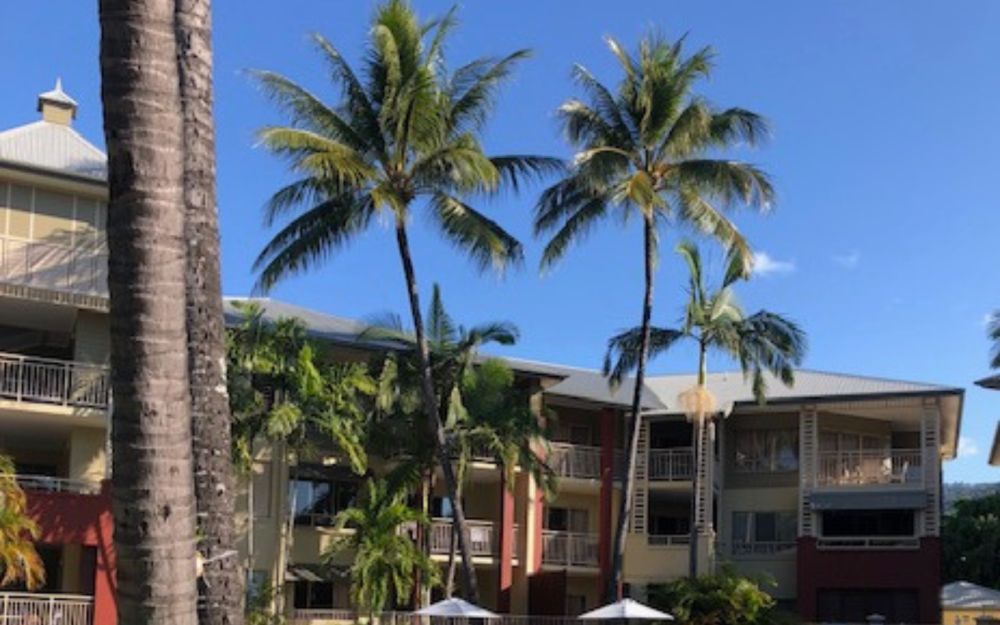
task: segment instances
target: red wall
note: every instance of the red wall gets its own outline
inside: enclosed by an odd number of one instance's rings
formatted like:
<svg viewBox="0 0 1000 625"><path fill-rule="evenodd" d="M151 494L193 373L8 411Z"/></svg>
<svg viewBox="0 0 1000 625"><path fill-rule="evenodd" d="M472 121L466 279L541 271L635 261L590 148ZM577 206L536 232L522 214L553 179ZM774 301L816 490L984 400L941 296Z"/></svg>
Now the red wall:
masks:
<svg viewBox="0 0 1000 625"><path fill-rule="evenodd" d="M907 550L818 550L815 538L802 537L798 539L797 559L798 609L803 622L815 621L817 609L817 594L820 589L916 589L919 593L920 623L940 623L940 599L941 576L940 571L941 551L940 538L922 537L920 549Z"/></svg>
<svg viewBox="0 0 1000 625"><path fill-rule="evenodd" d="M71 493L54 493L30 491L26 492L29 515L39 524L40 534L39 543L54 545L76 544L96 548L97 558L94 585L94 625L116 625L115 574L115 558L112 540L113 524L111 514L110 483L105 482L99 495L86 495Z"/></svg>

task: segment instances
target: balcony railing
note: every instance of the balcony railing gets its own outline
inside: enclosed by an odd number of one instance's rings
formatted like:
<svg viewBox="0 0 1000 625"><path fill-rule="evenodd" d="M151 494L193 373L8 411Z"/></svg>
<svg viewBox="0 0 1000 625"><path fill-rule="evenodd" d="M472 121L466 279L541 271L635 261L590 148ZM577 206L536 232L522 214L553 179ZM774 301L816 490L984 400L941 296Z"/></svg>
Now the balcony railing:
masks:
<svg viewBox="0 0 1000 625"><path fill-rule="evenodd" d="M693 473L693 453L691 447L659 449L650 449L648 474L650 480L682 481L691 480Z"/></svg>
<svg viewBox="0 0 1000 625"><path fill-rule="evenodd" d="M35 624L44 625L92 625L93 597L78 595L21 593L0 593L0 624L7 625Z"/></svg>
<svg viewBox="0 0 1000 625"><path fill-rule="evenodd" d="M647 544L651 546L686 546L690 545L690 534L647 534Z"/></svg>
<svg viewBox="0 0 1000 625"><path fill-rule="evenodd" d="M730 552L733 557L770 556L790 552L796 548L796 541L757 541L749 542L745 541L743 542L734 542L730 544Z"/></svg>
<svg viewBox="0 0 1000 625"><path fill-rule="evenodd" d="M467 520L470 536L470 550L473 556L495 556L499 554L499 544L498 535L493 522L478 520ZM451 548L452 520L443 518L436 518L431 521L430 528L430 546L432 554L448 554ZM513 551L516 559L519 529L515 524L513 535ZM455 546L457 550L457 540Z"/></svg>
<svg viewBox="0 0 1000 625"><path fill-rule="evenodd" d="M54 493L68 493L90 495L100 494L101 484L95 481L60 478L38 475L16 474L15 479L19 486L26 491ZM1 620L0 625L4 625Z"/></svg>
<svg viewBox="0 0 1000 625"><path fill-rule="evenodd" d="M565 443L552 443L548 461L550 466L559 477L583 479L599 479L601 475L601 447L580 445Z"/></svg>
<svg viewBox="0 0 1000 625"><path fill-rule="evenodd" d="M895 550L918 549L920 545L920 539L915 537L901 537L883 536L855 537L827 537L817 539L817 548L827 550L864 550L868 549L879 550Z"/></svg>
<svg viewBox="0 0 1000 625"><path fill-rule="evenodd" d="M842 451L820 452L818 456L818 470L817 481L820 486L845 486L895 484L920 485L923 479L921 450L917 449L892 449L872 451Z"/></svg>
<svg viewBox="0 0 1000 625"><path fill-rule="evenodd" d="M88 244L56 244L44 241L33 241L4 236L0 236L0 281L21 286L63 292L106 297L108 257L103 247L94 243Z"/></svg>
<svg viewBox="0 0 1000 625"><path fill-rule="evenodd" d="M544 564L556 565L568 567L577 566L594 567L598 566L599 538L597 534L591 533L543 530L542 535L542 560Z"/></svg>
<svg viewBox="0 0 1000 625"><path fill-rule="evenodd" d="M108 408L110 392L109 369L104 366L74 361L34 357L0 352L0 398L17 401L87 408Z"/></svg>

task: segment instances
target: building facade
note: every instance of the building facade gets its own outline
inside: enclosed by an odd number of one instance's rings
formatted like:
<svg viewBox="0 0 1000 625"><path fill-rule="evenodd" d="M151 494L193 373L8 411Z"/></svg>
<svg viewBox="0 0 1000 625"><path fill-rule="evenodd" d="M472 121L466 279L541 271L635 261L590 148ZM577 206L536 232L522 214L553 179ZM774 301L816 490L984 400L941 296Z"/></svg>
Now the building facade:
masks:
<svg viewBox="0 0 1000 625"><path fill-rule="evenodd" d="M699 574L728 563L738 571L773 578L772 593L804 622L858 622L877 612L891 622L939 623L941 463L955 456L963 394L962 389L802 370L791 390L772 380L768 404L758 406L740 374L715 374L708 379L721 411L701 428L693 428L679 407L678 395L695 384L693 376L654 376L647 381L637 460L637 485L623 562L627 593L642 599L652 587L689 574L692 545ZM32 613L70 625L113 625L115 619L113 530L107 486L109 412L105 157L72 128L77 104L58 86L37 100L41 119L0 133L0 453L11 455L42 533L40 545L48 573L46 587L36 592L0 591L0 620ZM621 493L618 484L631 389L627 383L614 393L596 371L509 359L536 412L550 427L552 442L547 458L560 480L550 499L521 471L510 485L490 457L474 461L464 496L477 572L486 606L510 614L574 615L600 604L610 568L611 545ZM254 585L267 581L280 591L279 607L297 622L316 623L344 618L351 609L344 572L320 566L321 555L338 536L331 520L357 493L357 480L320 441L311 457L292 457L283 449L261 446L242 490L238 519L243 557ZM268 318L297 317L341 359L367 359L375 347L359 341L357 323L269 300L260 300ZM450 503L437 483L431 501L430 550L443 567L449 552ZM227 314L234 323L240 314L229 300Z"/></svg>

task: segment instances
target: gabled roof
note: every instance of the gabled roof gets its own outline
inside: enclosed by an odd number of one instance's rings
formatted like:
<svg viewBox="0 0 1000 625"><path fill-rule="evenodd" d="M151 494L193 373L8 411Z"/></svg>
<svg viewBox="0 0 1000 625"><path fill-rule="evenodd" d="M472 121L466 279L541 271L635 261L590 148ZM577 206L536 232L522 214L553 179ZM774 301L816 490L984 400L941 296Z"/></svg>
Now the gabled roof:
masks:
<svg viewBox="0 0 1000 625"><path fill-rule="evenodd" d="M960 581L947 584L941 589L941 606L945 609L985 609L1000 610L1000 591L965 581Z"/></svg>
<svg viewBox="0 0 1000 625"><path fill-rule="evenodd" d="M82 177L101 182L106 181L106 155L99 149L68 125L40 120L0 132L0 162L43 170L47 172L65 174Z"/></svg>

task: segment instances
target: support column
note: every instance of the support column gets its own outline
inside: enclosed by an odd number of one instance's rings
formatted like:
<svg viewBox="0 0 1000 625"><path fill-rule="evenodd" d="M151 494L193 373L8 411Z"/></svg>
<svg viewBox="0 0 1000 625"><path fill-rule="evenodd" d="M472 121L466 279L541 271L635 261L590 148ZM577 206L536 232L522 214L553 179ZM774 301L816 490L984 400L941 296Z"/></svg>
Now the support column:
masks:
<svg viewBox="0 0 1000 625"><path fill-rule="evenodd" d="M607 586L611 573L611 554L613 535L612 518L614 483L614 471L616 412L612 409L606 408L601 411L600 420L600 488L599 526L598 547L599 579L598 596L603 597L607 591Z"/></svg>
<svg viewBox="0 0 1000 625"><path fill-rule="evenodd" d="M500 481L500 501L499 564L498 579L497 608L499 612L509 613L511 609L512 598L514 541L514 524L515 514L513 484L509 484L502 475Z"/></svg>

